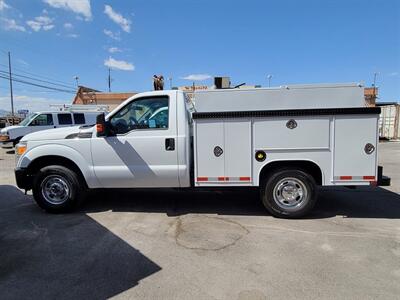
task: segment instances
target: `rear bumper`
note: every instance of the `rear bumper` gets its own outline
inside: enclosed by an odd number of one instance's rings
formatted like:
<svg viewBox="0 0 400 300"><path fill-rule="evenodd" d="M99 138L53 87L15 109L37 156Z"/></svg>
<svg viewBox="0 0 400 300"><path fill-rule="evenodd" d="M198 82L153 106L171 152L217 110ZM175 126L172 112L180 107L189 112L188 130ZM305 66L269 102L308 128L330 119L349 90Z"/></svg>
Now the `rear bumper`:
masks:
<svg viewBox="0 0 400 300"><path fill-rule="evenodd" d="M29 190L32 189L33 178L32 176L28 174L28 170L25 168L16 168L14 172L15 172L15 175L17 186L21 189Z"/></svg>
<svg viewBox="0 0 400 300"><path fill-rule="evenodd" d="M383 166L378 166L378 175L377 186L390 186L391 184L391 178L383 175Z"/></svg>

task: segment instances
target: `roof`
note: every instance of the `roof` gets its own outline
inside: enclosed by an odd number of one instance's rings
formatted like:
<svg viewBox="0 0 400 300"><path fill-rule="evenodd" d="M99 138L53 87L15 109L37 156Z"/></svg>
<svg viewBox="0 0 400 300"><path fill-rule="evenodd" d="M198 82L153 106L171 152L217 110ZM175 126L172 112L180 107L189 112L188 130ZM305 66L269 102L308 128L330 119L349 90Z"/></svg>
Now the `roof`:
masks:
<svg viewBox="0 0 400 300"><path fill-rule="evenodd" d="M397 102L378 102L377 101L376 106L382 106L395 105L399 105L399 103Z"/></svg>
<svg viewBox="0 0 400 300"><path fill-rule="evenodd" d="M364 96L368 96L375 97L378 95L378 88L376 87L368 87L364 88Z"/></svg>
<svg viewBox="0 0 400 300"><path fill-rule="evenodd" d="M78 104L80 99L85 105L88 100L90 104L91 103L99 101L103 102L107 102L111 104L115 102L117 104L136 94L135 92L112 93L108 93L102 92L97 90L82 86L79 86L78 90L72 102L72 104Z"/></svg>

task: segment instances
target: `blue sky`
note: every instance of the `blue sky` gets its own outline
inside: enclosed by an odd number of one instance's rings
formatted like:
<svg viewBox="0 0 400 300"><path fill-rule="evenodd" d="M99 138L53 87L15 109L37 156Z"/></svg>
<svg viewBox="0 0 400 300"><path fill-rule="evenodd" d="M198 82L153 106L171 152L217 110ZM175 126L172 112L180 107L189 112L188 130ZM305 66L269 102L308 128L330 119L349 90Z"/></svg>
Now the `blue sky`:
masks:
<svg viewBox="0 0 400 300"><path fill-rule="evenodd" d="M367 85L372 84L374 72L379 72L377 79L381 101L400 101L400 2L393 0L370 0L324 1L310 0L218 1L198 0L166 1L144 0L121 1L83 0L0 0L0 72L7 69L7 51L11 51L15 73L42 79L51 81L55 80L74 86L74 76L79 76L79 84L107 91L107 65L112 67L112 91L143 91L152 89L152 74L162 74L166 77L172 77L174 86L191 84L190 80L182 79L191 75L204 78L221 75L229 75L233 83L242 83L267 85L267 74L273 74L271 85L331 82L363 82ZM70 103L74 94L61 92L51 92L35 87L15 83L15 108L42 109L48 107L48 103ZM0 77L0 108L9 109L8 82ZM212 84L212 79L206 79L198 84Z"/></svg>

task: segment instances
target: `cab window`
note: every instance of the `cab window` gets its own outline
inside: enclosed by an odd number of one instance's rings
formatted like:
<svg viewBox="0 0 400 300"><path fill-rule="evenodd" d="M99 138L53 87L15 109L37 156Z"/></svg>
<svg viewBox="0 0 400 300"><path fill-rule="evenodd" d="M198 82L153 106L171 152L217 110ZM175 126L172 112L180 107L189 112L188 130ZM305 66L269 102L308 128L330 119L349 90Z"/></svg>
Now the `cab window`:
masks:
<svg viewBox="0 0 400 300"><path fill-rule="evenodd" d="M36 116L29 125L30 126L48 126L53 125L53 119L52 114L40 114Z"/></svg>
<svg viewBox="0 0 400 300"><path fill-rule="evenodd" d="M59 125L71 125L72 123L72 119L71 114L67 114L63 113L65 114L58 114L58 119Z"/></svg>
<svg viewBox="0 0 400 300"><path fill-rule="evenodd" d="M85 115L82 113L74 113L73 115L75 125L76 124L85 124Z"/></svg>
<svg viewBox="0 0 400 300"><path fill-rule="evenodd" d="M160 97L147 97L138 99L128 104L113 116L110 120L111 126L115 134L123 134L132 130L155 129L168 129L169 113L169 101L167 96L162 96Z"/></svg>

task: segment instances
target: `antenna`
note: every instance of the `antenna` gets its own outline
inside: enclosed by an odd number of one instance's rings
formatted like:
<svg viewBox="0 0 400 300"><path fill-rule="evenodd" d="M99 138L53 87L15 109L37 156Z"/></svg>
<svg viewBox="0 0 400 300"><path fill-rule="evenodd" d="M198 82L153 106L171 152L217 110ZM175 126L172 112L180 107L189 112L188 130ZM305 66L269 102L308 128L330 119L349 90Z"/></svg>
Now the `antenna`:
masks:
<svg viewBox="0 0 400 300"><path fill-rule="evenodd" d="M79 87L79 77L78 76L74 76L74 78L76 82L77 87Z"/></svg>
<svg viewBox="0 0 400 300"><path fill-rule="evenodd" d="M108 68L108 91L111 92L111 84L112 80L111 75L111 68Z"/></svg>

